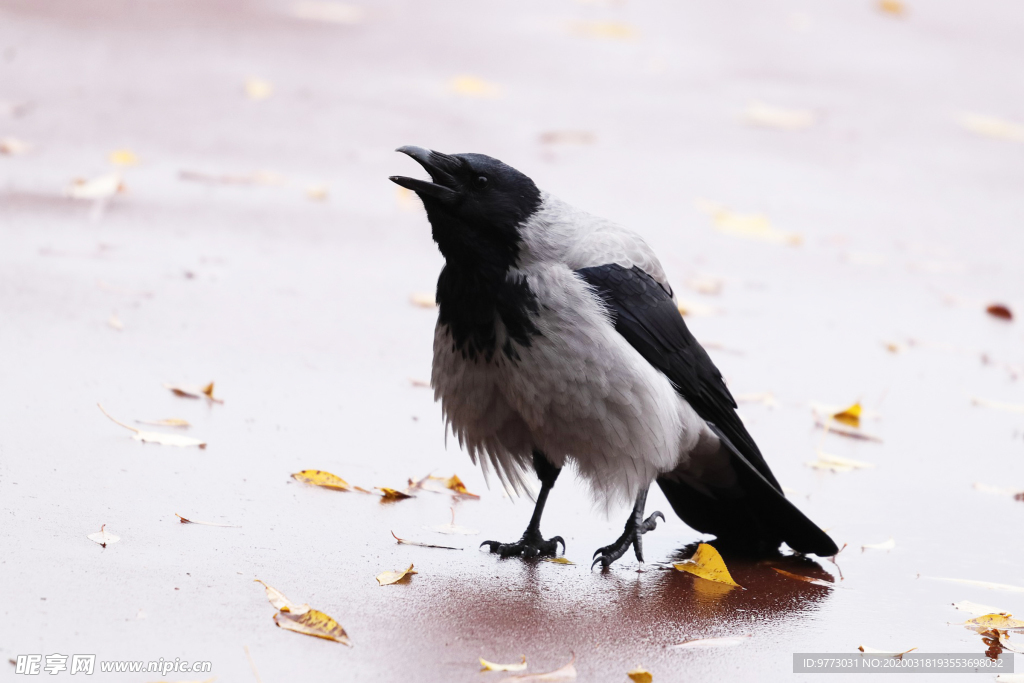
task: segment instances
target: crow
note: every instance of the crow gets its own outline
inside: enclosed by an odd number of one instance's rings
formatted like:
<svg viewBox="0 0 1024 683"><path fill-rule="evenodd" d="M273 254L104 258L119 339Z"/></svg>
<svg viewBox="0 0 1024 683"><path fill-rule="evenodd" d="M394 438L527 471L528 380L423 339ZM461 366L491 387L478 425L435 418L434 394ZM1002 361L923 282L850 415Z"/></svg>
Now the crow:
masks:
<svg viewBox="0 0 1024 683"><path fill-rule="evenodd" d="M775 553L784 541L793 551L831 557L839 551L831 538L790 503L737 413L735 401L714 364L683 321L661 263L639 235L575 208L538 188L529 177L492 157L471 153L450 155L414 146L397 148L420 164L432 180L391 175L390 180L420 196L444 263L437 284L438 319L434 333L431 384L447 425L486 474L493 471L508 490L530 491L526 477L532 469L541 484L532 518L517 543L483 542L502 557L554 556L565 542L559 535L546 540L539 529L544 506L563 466L572 465L606 509L618 502L633 503L620 538L594 552L594 564L606 569L632 546L638 561L643 562L642 535L656 527L661 511L643 517L650 485L656 481L679 518L698 531L717 536L721 544L753 553Z"/></svg>

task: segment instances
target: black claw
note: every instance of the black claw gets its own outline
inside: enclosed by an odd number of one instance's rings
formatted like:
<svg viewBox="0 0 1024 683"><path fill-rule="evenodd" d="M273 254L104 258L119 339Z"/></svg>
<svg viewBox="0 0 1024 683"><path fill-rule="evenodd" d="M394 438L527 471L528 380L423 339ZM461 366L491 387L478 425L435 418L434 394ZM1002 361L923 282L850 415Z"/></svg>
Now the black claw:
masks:
<svg viewBox="0 0 1024 683"><path fill-rule="evenodd" d="M642 535L656 528L658 518L665 522L665 516L659 511L655 511L648 518L637 526L631 519L627 524L623 534L613 543L598 549L594 554L594 561L591 567L591 571L599 561L606 570L612 563L618 559L632 546L639 562L644 563L642 544Z"/></svg>
<svg viewBox="0 0 1024 683"><path fill-rule="evenodd" d="M561 543L563 554L565 549L565 541L559 536L546 540L536 531L527 531L519 541L507 544L494 541L484 541L479 547L488 546L489 552L499 554L502 559L517 556L527 558L535 558L545 556L558 556L558 543Z"/></svg>
<svg viewBox="0 0 1024 683"><path fill-rule="evenodd" d="M566 545L564 539L560 536L556 536L549 539L549 542L555 543L555 550L557 555L557 544L561 543L562 548L561 553L562 551L563 556L566 550Z"/></svg>

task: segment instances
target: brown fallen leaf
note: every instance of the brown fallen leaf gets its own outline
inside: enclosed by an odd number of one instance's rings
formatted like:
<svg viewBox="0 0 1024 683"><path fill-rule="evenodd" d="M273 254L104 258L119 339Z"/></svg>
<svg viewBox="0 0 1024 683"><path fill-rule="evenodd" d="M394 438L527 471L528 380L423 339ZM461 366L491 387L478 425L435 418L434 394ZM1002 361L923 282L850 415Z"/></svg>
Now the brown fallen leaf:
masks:
<svg viewBox="0 0 1024 683"><path fill-rule="evenodd" d="M450 91L462 96L476 98L497 98L501 96L502 92L500 87L494 84L477 77L469 75L460 75L450 80L449 85Z"/></svg>
<svg viewBox="0 0 1024 683"><path fill-rule="evenodd" d="M398 571L385 571L375 577L380 586L391 585L399 582L406 578L407 576L419 573L414 568L414 564L410 564L409 567L404 570Z"/></svg>
<svg viewBox="0 0 1024 683"><path fill-rule="evenodd" d="M180 428L187 428L191 426L187 420L180 418L165 418L167 419L151 420L136 420L135 422L139 424L144 424L154 426L160 426Z"/></svg>
<svg viewBox="0 0 1024 683"><path fill-rule="evenodd" d="M817 117L814 111L799 109L793 109L778 107L755 101L749 104L744 113L743 121L750 125L794 131L809 128L817 122Z"/></svg>
<svg viewBox="0 0 1024 683"><path fill-rule="evenodd" d="M858 650L864 653L870 654L889 655L893 658L902 660L903 655L916 650L919 648L914 647L904 651L885 650L881 650L866 646L860 645L862 646L858 646Z"/></svg>
<svg viewBox="0 0 1024 683"><path fill-rule="evenodd" d="M304 603L300 605L292 602L288 599L278 590L267 584L261 580L255 578L254 582L260 583L265 588L266 596L274 608L280 611L291 612L297 614L303 614L311 609L309 605Z"/></svg>
<svg viewBox="0 0 1024 683"><path fill-rule="evenodd" d="M1006 305L1000 304L991 304L986 308L986 312L990 315L994 317L1009 321L1013 319L1013 315L1010 309Z"/></svg>
<svg viewBox="0 0 1024 683"><path fill-rule="evenodd" d="M274 617L275 624L281 628L303 634L334 641L347 645L351 644L345 631L334 619L322 612L311 608L308 604L296 604L287 599L281 592L257 578L255 581L263 585L268 599L273 607L279 611Z"/></svg>
<svg viewBox="0 0 1024 683"><path fill-rule="evenodd" d="M103 414L116 424L134 432L133 438L144 443L156 443L162 445L185 447L197 446L202 449L205 449L207 445L204 441L178 434L170 434L140 430L123 423L115 419L103 408L101 404L96 404L103 413Z"/></svg>
<svg viewBox="0 0 1024 683"><path fill-rule="evenodd" d="M399 544L402 544L415 546L440 549L462 550L462 548L423 543L421 542L413 541L401 538L396 535L391 531L392 536L394 537Z"/></svg>
<svg viewBox="0 0 1024 683"><path fill-rule="evenodd" d="M994 629L1002 631L1015 630L1024 628L1024 620L1014 619L1010 613L991 613L967 620L964 624L970 628L980 631Z"/></svg>
<svg viewBox="0 0 1024 683"><path fill-rule="evenodd" d="M692 558L679 563L674 563L673 567L680 571L692 574L703 579L731 586L740 587L732 578L721 555L712 545L700 543Z"/></svg>
<svg viewBox="0 0 1024 683"><path fill-rule="evenodd" d="M387 501L397 501L415 497L392 488L382 487L374 487L378 490L382 492L382 500Z"/></svg>
<svg viewBox="0 0 1024 683"><path fill-rule="evenodd" d="M479 499L481 497L477 494L474 494L468 491L463 483L457 475L454 474L445 481L445 487L455 492L456 495Z"/></svg>
<svg viewBox="0 0 1024 683"><path fill-rule="evenodd" d="M639 666L627 672L627 676L636 683L652 683L653 679L652 673L640 666Z"/></svg>
<svg viewBox="0 0 1024 683"><path fill-rule="evenodd" d="M214 397L214 382L211 382L205 386L191 385L179 385L164 383L163 386L171 391L177 396L196 399L205 398L213 402L223 404L224 400Z"/></svg>
<svg viewBox="0 0 1024 683"><path fill-rule="evenodd" d="M524 683L556 683L564 681L574 681L577 677L577 671L575 667L575 655L573 654L570 662L564 666L551 672L525 675L516 675L505 678L504 681L520 681Z"/></svg>
<svg viewBox="0 0 1024 683"><path fill-rule="evenodd" d="M112 544L118 542L121 538L112 533L105 531L105 524L102 524L99 532L96 532L87 536L87 538L99 544L104 548L106 548L108 544Z"/></svg>
<svg viewBox="0 0 1024 683"><path fill-rule="evenodd" d="M193 524L227 528L242 528L239 526L226 524L192 520L184 517L177 513L174 515L179 518L180 523L187 524Z"/></svg>
<svg viewBox="0 0 1024 683"><path fill-rule="evenodd" d="M860 428L860 421L862 413L861 403L857 402L850 406L832 414L831 418L841 423L853 428Z"/></svg>
<svg viewBox="0 0 1024 683"><path fill-rule="evenodd" d="M771 568L781 575L791 579L797 580L813 584L821 587L834 588L834 584L822 579L810 577L790 572L774 567Z"/></svg>
<svg viewBox="0 0 1024 683"><path fill-rule="evenodd" d="M353 489L345 480L329 472L310 469L291 474L291 477L302 482L334 490L343 491L349 491Z"/></svg>
<svg viewBox="0 0 1024 683"><path fill-rule="evenodd" d="M522 671L527 668L527 663L525 655L522 655L522 660L520 663L508 664L497 664L481 658L478 659L482 667L479 671L490 671L507 672Z"/></svg>
<svg viewBox="0 0 1024 683"><path fill-rule="evenodd" d="M747 642L752 636L752 634L744 634L746 635L695 639L669 646L671 649L691 649L720 648L733 647Z"/></svg>

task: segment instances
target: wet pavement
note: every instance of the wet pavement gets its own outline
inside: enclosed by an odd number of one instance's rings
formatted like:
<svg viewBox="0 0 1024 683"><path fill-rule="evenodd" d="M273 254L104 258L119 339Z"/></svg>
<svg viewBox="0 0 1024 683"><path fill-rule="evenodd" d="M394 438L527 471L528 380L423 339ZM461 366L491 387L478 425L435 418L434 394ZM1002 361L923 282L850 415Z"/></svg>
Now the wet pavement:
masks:
<svg viewBox="0 0 1024 683"><path fill-rule="evenodd" d="M263 681L479 681L505 676L478 672L477 660L528 661L530 673L556 669L575 655L580 681L627 681L625 672L642 663L658 681L791 680L792 652L853 653L857 648L984 653L985 646L950 603L968 599L1024 615L1024 592L937 580L941 577L1024 586L1023 503L973 484L1024 492L1024 415L972 405L972 397L1023 405L1024 327L985 314L997 300L1024 314L1022 143L977 135L956 122L965 111L1024 122L1019 35L1024 16L1015 2L911 3L900 16L871 4L608 2L376 2L356 8L275 1L0 1L0 134L32 145L24 155L0 155L0 396L0 655L96 653L100 660L209 659L218 681L254 681L248 649ZM499 560L474 549L483 539L517 539L532 507L490 487L444 430L430 391L409 381L428 379L435 311L410 304L412 294L431 291L441 264L421 210L385 179L416 166L391 150L403 144L492 154L525 171L545 190L640 231L658 251L680 296L702 313L688 319L739 396L771 391L779 405L745 402L740 412L793 500L846 547L835 561L726 559L741 589L722 589L665 567L703 538L672 515L644 540L648 566L626 557L606 573L588 571L590 553L618 536L626 510L597 513L582 485L562 476L541 527L566 539L571 565ZM403 488L408 478L457 473L480 501L427 492L397 503L302 485L288 475L306 468L326 469L358 485ZM282 631L256 577L338 619L353 648ZM700 199L769 218L776 228L803 236L798 247L723 234L695 204ZM98 412L97 401L121 421L184 417L206 449L141 444ZM132 150L140 163L120 169L125 190L102 204L64 196L72 180L110 173L109 152ZM868 413L862 428L880 444L816 431L809 403L849 404L857 399ZM740 120L754 101L811 112L815 124L799 131L750 126ZM224 404L175 397L161 383L212 381ZM841 474L810 469L817 449L875 466ZM693 650L668 647L689 639L751 635L736 647ZM406 583L379 588L374 575L414 563L419 573ZM464 548L460 552L397 545L389 534ZM426 529L451 520L480 534L448 537ZM103 549L86 538L103 524L122 540ZM834 582L831 588L785 578L771 565ZM269 98L246 97L247 78L273 84ZM180 525L176 514L241 528ZM720 281L719 295L696 292L698 278ZM111 673L101 680L147 682L160 677ZM948 675L943 680L992 680L990 675ZM670 509L654 490L647 509ZM892 550L860 550L893 537Z"/></svg>

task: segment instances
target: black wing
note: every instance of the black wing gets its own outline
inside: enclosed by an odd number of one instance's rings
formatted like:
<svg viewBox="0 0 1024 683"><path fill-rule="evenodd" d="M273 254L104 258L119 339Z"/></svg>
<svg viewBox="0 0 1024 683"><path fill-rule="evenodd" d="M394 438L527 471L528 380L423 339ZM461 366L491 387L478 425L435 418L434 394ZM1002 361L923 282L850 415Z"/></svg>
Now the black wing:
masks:
<svg viewBox="0 0 1024 683"><path fill-rule="evenodd" d="M702 419L714 425L760 474L780 493L781 488L752 438L735 411L737 406L720 373L706 352L689 331L669 292L638 266L628 269L616 263L580 269L575 272L596 291L607 306L614 319L615 329L652 365L662 371Z"/></svg>

